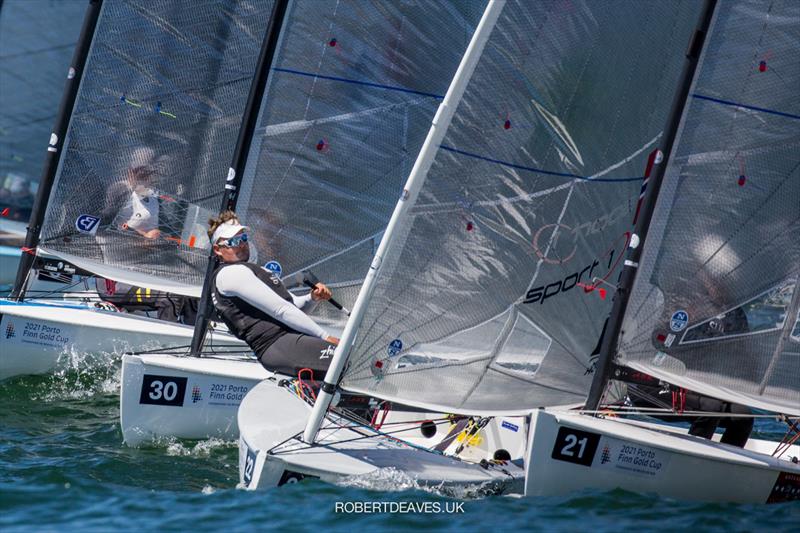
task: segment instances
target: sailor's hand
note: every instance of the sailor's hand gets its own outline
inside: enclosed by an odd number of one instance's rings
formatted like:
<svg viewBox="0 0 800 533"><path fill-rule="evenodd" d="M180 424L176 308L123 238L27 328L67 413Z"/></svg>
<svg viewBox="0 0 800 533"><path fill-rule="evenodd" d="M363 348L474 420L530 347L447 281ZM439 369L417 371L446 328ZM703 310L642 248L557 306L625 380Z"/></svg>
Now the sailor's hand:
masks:
<svg viewBox="0 0 800 533"><path fill-rule="evenodd" d="M339 338L337 338L332 336L328 336L325 340L327 342L336 346L338 346L339 342Z"/></svg>
<svg viewBox="0 0 800 533"><path fill-rule="evenodd" d="M160 230L158 229L154 229L144 232L140 232L145 238L150 239L157 239L160 235Z"/></svg>
<svg viewBox="0 0 800 533"><path fill-rule="evenodd" d="M312 299L316 301L321 300L327 300L331 298L332 294L330 290L325 285L321 283L317 283L314 288L311 292Z"/></svg>

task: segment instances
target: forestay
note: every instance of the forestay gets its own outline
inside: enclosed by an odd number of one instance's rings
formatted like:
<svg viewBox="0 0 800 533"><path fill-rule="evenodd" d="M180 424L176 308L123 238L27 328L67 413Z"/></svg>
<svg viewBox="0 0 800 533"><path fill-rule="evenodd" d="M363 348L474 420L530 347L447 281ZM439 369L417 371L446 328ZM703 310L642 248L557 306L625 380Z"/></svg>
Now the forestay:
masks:
<svg viewBox="0 0 800 533"><path fill-rule="evenodd" d="M83 14L86 8L86 2L55 2L20 0L5 0L0 8L0 220L28 221L44 159L45 148L64 85Z"/></svg>
<svg viewBox="0 0 800 533"><path fill-rule="evenodd" d="M208 241L205 231L208 214L219 208L222 187L230 162L272 2L243 0L121 0L104 2L74 110L42 232L40 248L99 275L138 285L190 295L199 295L208 255Z"/></svg>
<svg viewBox="0 0 800 533"><path fill-rule="evenodd" d="M476 413L521 412L539 406L583 401L588 388L590 359L610 307L609 288L618 275L621 255L627 243L649 153L655 148L675 91L680 65L700 7L692 2L666 4L635 2L591 3L592 2L508 2L492 33L409 218L384 258L375 291L354 345L343 388L444 411Z"/></svg>
<svg viewBox="0 0 800 533"><path fill-rule="evenodd" d="M323 281L334 288L336 299L351 307L382 233L436 111L483 10L485 2L369 2L352 0L335 2L298 1L291 3L265 96L236 211L253 230L251 234L260 262L281 273L285 277L309 268ZM317 319L342 324L347 317L326 306L317 306Z"/></svg>
<svg viewBox="0 0 800 533"><path fill-rule="evenodd" d="M797 284L800 273L800 105L797 89L800 85L800 4L789 2L724 2L719 5L658 201L623 326L618 361L674 384L717 397L779 412L800 414L800 333Z"/></svg>

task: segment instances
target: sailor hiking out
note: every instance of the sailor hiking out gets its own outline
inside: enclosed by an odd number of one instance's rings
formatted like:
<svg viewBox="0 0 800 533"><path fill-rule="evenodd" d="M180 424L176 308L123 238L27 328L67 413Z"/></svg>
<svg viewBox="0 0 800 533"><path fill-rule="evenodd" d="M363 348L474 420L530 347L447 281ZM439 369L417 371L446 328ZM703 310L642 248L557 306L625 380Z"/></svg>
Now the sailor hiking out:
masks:
<svg viewBox="0 0 800 533"><path fill-rule="evenodd" d="M323 283L318 283L308 295L298 297L290 293L274 273L259 266L247 262L250 256L247 228L241 225L233 212L229 211L209 221L209 235L213 250L222 265L213 273L212 298L216 308L231 332L250 346L263 366L271 371L294 376L303 368L311 369L315 379L322 379L329 365L338 339L331 336L303 311L309 311L317 301L331 299L331 292Z"/></svg>

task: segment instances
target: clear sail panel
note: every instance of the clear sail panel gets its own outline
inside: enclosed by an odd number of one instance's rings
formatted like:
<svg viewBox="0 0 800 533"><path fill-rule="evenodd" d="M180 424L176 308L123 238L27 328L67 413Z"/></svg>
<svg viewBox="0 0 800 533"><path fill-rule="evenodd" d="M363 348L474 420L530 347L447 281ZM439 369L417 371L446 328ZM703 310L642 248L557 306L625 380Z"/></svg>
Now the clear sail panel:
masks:
<svg viewBox="0 0 800 533"><path fill-rule="evenodd" d="M797 333L800 268L800 120L798 44L800 40L800 6L795 2L720 3L687 105L659 199L624 325L619 361L672 383L715 397L785 413L800 414L800 340Z"/></svg>
<svg viewBox="0 0 800 533"><path fill-rule="evenodd" d="M118 0L103 5L65 143L42 234L41 247L48 252L73 260L79 267L119 280L185 294L200 294L208 254L207 217L218 210L248 94L272 6L272 1L228 0Z"/></svg>
<svg viewBox="0 0 800 533"><path fill-rule="evenodd" d="M56 118L56 114L66 80L73 51L88 2L80 1L53 2L48 0L4 0L0 9L0 233L12 227L5 222L17 222L23 234L30 216L45 158L48 139Z"/></svg>
<svg viewBox="0 0 800 533"><path fill-rule="evenodd" d="M408 220L394 246L385 256L378 284L357 338L343 387L440 410L475 413L520 412L540 406L581 402L588 391L590 358L611 305L610 293L620 271L621 256L630 234L649 154L656 148L676 87L679 70L700 6L695 3L589 2L519 2L507 3L488 42Z"/></svg>
<svg viewBox="0 0 800 533"><path fill-rule="evenodd" d="M245 174L237 212L252 229L259 263L279 272L291 281L295 274L308 269L332 288L336 299L351 308L383 232L436 111L484 9L484 0L457 2L420 1L408 2L369 2L352 0L335 2L298 1L290 4L286 26L270 77ZM329 306L318 304L315 317L331 329L342 328L347 316Z"/></svg>

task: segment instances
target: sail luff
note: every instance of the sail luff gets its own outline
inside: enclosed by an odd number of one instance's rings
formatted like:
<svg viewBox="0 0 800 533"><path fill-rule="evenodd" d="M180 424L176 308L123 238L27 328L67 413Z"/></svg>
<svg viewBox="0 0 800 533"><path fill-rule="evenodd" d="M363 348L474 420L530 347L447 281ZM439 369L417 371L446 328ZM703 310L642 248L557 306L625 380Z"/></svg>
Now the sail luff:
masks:
<svg viewBox="0 0 800 533"><path fill-rule="evenodd" d="M61 157L63 146L88 56L102 6L102 0L90 0L68 73L64 91L47 149L48 152L28 225L24 248L29 253L22 253L14 285L10 298L20 301L24 299L26 282L35 259L34 251L39 243L42 226Z"/></svg>
<svg viewBox="0 0 800 533"><path fill-rule="evenodd" d="M490 0L467 48L445 96L434 117L428 134L385 231L347 323L340 342L336 349L311 415L304 431L303 439L307 442L313 442L332 399L336 386L340 378L368 304L380 270L382 259L392 242L393 235L403 222L409 209L413 206L462 96L498 18L505 4L505 0Z"/></svg>
<svg viewBox="0 0 800 533"><path fill-rule="evenodd" d="M599 406L608 382L621 331L622 325L650 223L654 212L657 198L672 151L673 145L684 116L684 112L691 88L696 81L695 76L701 55L705 48L706 39L717 5L716 0L707 0L701 14L698 26L686 54L686 60L681 77L682 81L675 97L668 121L664 138L661 163L657 165L633 235L629 245L629 254L624 264L617 290L615 294L607 330L601 340L601 348L592 382L586 402L586 409L595 410Z"/></svg>
<svg viewBox="0 0 800 533"><path fill-rule="evenodd" d="M220 212L235 210L239 196L237 191L241 185L247 158L260 111L269 74L277 47L278 39L282 29L289 0L277 0L273 7L268 27L265 34L256 72L253 79L234 151L233 158L226 180ZM212 247L209 251L209 257L191 345L191 356L201 356L201 350L207 331L212 309L212 304L210 295L212 275L218 263Z"/></svg>

